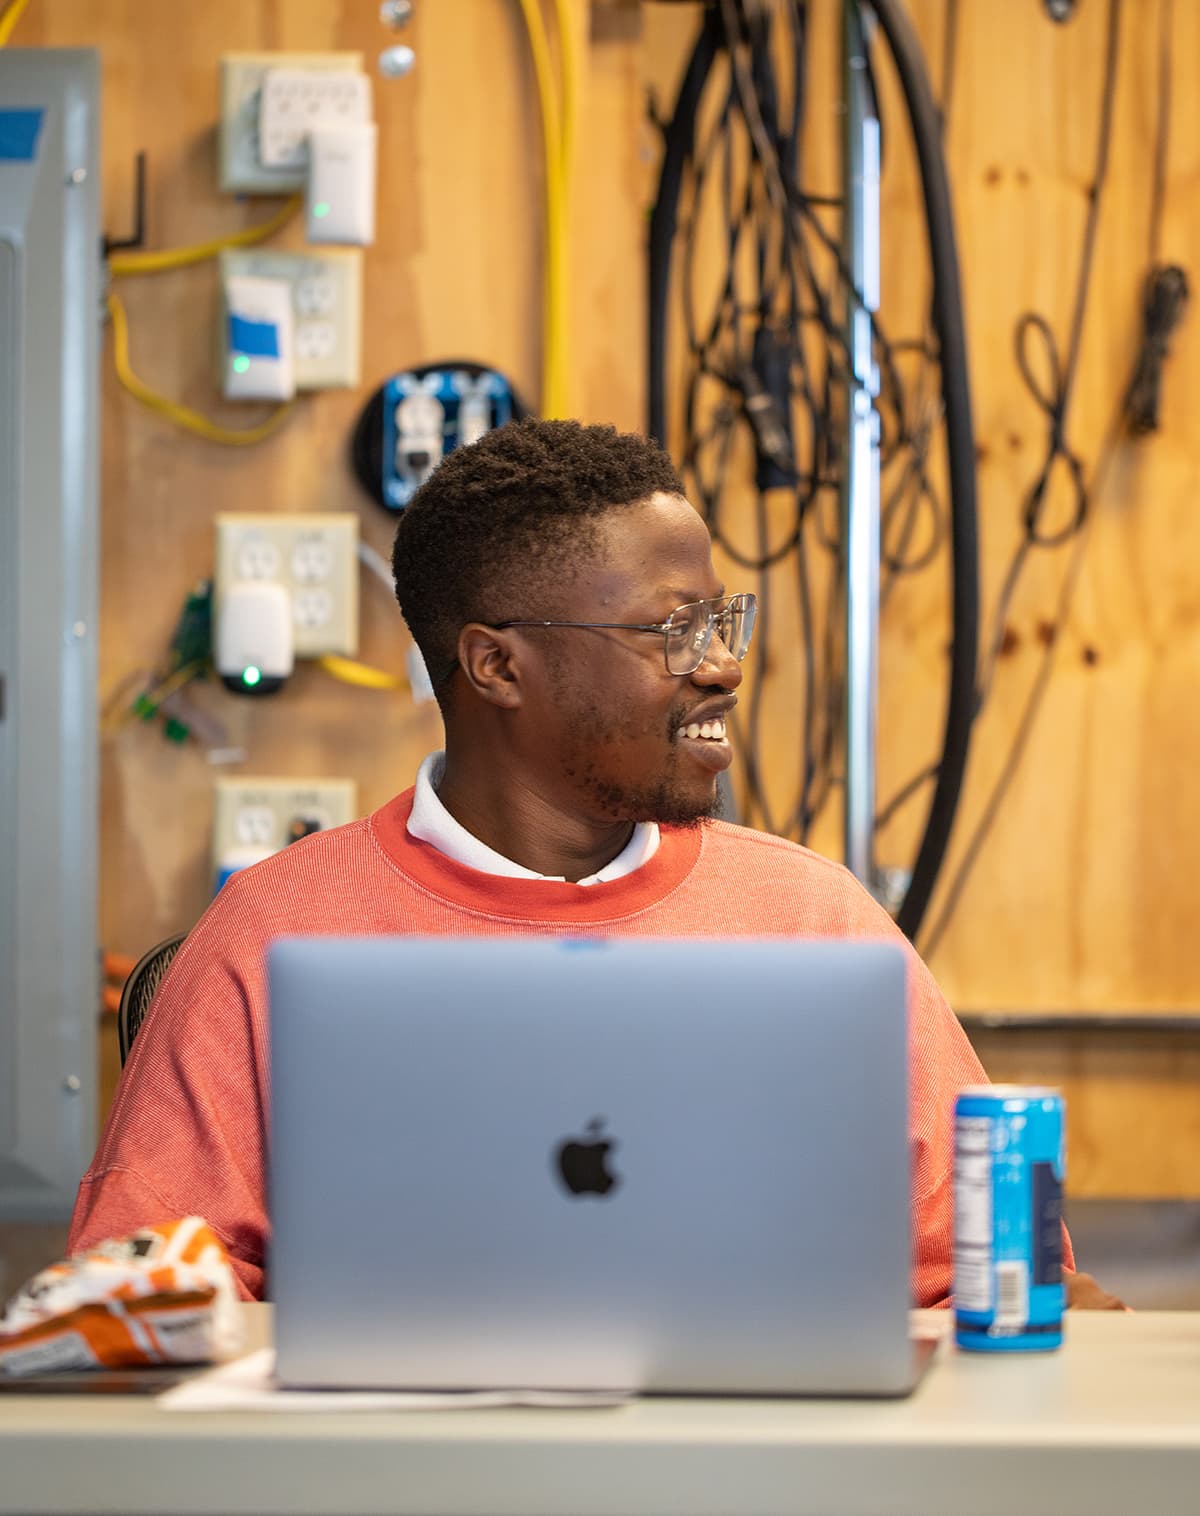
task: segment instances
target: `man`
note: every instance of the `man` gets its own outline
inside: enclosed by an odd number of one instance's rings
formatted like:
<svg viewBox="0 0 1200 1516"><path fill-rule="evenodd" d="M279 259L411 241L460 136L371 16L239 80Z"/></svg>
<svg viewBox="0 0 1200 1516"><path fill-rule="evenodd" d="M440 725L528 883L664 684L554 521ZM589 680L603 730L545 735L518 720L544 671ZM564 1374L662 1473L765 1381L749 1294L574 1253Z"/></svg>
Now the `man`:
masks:
<svg viewBox="0 0 1200 1516"><path fill-rule="evenodd" d="M712 563L710 537L665 454L641 438L575 423L532 421L505 427L448 456L401 517L393 556L398 600L434 681L445 724L445 752L426 759L412 788L363 820L306 839L230 880L186 941L133 1048L98 1153L80 1188L70 1240L73 1251L147 1222L199 1213L225 1241L246 1296L264 1293L264 1138L269 1095L264 947L276 934L589 932L634 935L899 936L888 917L844 869L784 840L714 821L718 778L733 758L726 728L754 621L753 596L727 596ZM915 1301L929 1305L948 1297L951 1263L951 1105L958 1087L985 1079L977 1059L925 967L909 948Z"/></svg>

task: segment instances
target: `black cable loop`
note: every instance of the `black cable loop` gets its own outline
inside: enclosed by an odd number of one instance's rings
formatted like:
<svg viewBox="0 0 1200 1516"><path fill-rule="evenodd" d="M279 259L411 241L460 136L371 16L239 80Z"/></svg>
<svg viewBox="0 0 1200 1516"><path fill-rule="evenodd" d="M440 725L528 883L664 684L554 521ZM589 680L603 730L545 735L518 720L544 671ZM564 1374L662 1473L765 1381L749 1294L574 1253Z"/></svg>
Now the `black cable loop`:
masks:
<svg viewBox="0 0 1200 1516"><path fill-rule="evenodd" d="M1046 319L1038 313L1028 312L1019 317L1014 336L1016 362L1023 381L1049 422L1046 454L1040 473L1026 494L1022 508L1022 520L1025 533L1032 545L1051 548L1066 542L1082 528L1088 512L1088 498L1082 460L1065 439L1065 414L1070 395L1070 374L1063 369L1054 334ZM1051 532L1043 527L1041 519L1052 472L1059 459L1068 467L1074 488L1075 504L1070 522ZM1048 391L1041 385L1029 360L1028 341L1031 332L1036 332L1042 340L1051 383Z"/></svg>

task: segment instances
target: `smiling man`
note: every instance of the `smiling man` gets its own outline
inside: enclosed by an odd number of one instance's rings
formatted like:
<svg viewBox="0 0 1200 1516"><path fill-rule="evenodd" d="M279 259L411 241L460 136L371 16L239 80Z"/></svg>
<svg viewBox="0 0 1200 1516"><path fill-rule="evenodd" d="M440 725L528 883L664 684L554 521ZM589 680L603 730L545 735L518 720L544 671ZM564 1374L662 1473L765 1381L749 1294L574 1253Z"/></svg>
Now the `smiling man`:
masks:
<svg viewBox="0 0 1200 1516"><path fill-rule="evenodd" d="M668 457L645 439L579 423L530 421L504 427L449 455L415 497L400 521L393 557L398 601L432 676L445 723L445 751L426 758L413 786L365 819L308 838L232 878L185 942L135 1043L96 1157L81 1185L70 1241L74 1250L149 1222L200 1213L227 1244L244 1293L261 1296L268 1227L264 1190L268 1063L264 947L276 935L395 933L478 935L587 931L606 935L900 937L890 919L845 869L787 841L715 820L718 778L733 757L726 728L754 627L755 597L717 579L707 527L689 504ZM908 948L915 1302L926 1306L947 1298L951 1269L951 1108L958 1088L984 1080L978 1060L924 965ZM1074 1303L1107 1303L1085 1278L1070 1281Z"/></svg>

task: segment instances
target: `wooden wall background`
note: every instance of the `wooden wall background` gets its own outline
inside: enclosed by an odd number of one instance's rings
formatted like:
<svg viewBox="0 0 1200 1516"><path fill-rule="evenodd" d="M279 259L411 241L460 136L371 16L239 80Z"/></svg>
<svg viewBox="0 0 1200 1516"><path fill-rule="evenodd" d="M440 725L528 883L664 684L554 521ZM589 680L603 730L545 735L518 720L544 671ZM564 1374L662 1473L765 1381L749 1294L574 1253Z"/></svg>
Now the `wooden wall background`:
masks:
<svg viewBox="0 0 1200 1516"><path fill-rule="evenodd" d="M931 967L959 1009L1180 1012L1200 1008L1196 859L1200 849L1200 514L1195 507L1200 445L1189 419L1200 377L1200 323L1180 330L1167 366L1162 432L1120 449L1096 511L1082 576L1042 717L1002 813ZM419 0L408 34L419 64L407 80L374 79L381 162L378 242L365 253L364 389L306 398L279 434L253 450L224 450L179 432L118 389L107 348L104 371L101 695L161 657L188 589L211 570L217 510L355 510L365 539L386 553L392 523L359 493L346 464L347 438L365 395L393 369L454 354L490 361L536 397L540 316L540 150L536 96L516 0ZM1011 331L1020 310L1038 308L1065 342L1097 128L1106 5L1084 0L1069 26L1052 26L1039 4L962 0L948 144L965 287L979 449L984 608L990 610L1016 537L1020 497L1040 463L1045 423L1016 376ZM215 186L219 56L229 50L359 48L372 61L395 38L379 24L377 0L32 0L13 45L98 47L103 61L104 227L116 235L129 226L135 152L149 153L149 243L173 247L261 221L274 206L222 197ZM644 244L659 141L646 115L647 89L668 109L699 18L698 6L570 0L588 45L583 76L574 215L572 407L581 418L644 425ZM1096 1036L992 1038L986 1055L994 1073L1059 1079L1071 1095L1075 1193L1188 1195L1200 1190L1199 1054L1188 1037ZM156 728L129 724L103 738L101 932L105 947L132 954L198 917L209 895L212 770L199 746L167 744ZM1071 428L1073 445L1091 461L1135 352L1146 251L1157 92L1159 0L1126 0L1113 143ZM365 810L403 786L440 733L433 708L341 685L304 665L280 697L260 704L204 689L200 699L248 752L244 773L353 776ZM249 418L213 392L216 271L206 266L123 281L135 370L157 388L233 425ZM881 794L934 755L940 729L945 643L945 590L937 573L899 591L885 621ZM978 730L952 867L1008 747L1066 560L1062 551L1032 563L1011 614L1012 646ZM1164 254L1187 265L1200 243L1199 6L1176 3ZM911 152L898 124L890 132L884 193L885 313L912 330L928 296ZM836 188L836 0L812 0L814 68L807 126L812 189ZM401 673L408 635L381 585L363 579L361 656ZM770 784L791 782L798 718L789 650L779 649L766 766ZM937 85L946 0L909 0ZM883 837L884 861L907 862L918 832L919 804ZM896 84L882 70L884 110L895 123ZM834 817L818 841L838 854Z"/></svg>

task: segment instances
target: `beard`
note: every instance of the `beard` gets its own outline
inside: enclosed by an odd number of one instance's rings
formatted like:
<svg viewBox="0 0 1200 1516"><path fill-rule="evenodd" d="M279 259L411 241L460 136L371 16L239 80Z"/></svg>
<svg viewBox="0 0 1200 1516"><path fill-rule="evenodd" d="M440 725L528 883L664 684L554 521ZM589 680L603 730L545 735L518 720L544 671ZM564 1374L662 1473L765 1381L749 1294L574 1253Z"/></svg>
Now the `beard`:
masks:
<svg viewBox="0 0 1200 1516"><path fill-rule="evenodd" d="M562 757L564 772L592 815L606 821L647 822L693 828L723 813L723 799L714 775L711 785L700 783L685 768L675 742L695 706L694 700L680 704L668 714L648 719L635 709L596 711L588 684L583 692L572 667L556 661L550 664L551 685L560 714L570 712L564 727L569 736ZM665 761L648 757L636 762L628 758L646 743L665 754Z"/></svg>
<svg viewBox="0 0 1200 1516"><path fill-rule="evenodd" d="M621 780L604 771L590 758L570 771L596 813L610 819L694 828L706 821L720 816L724 810L723 796L715 781L712 789L705 793L683 783L680 776L668 773L642 786L631 780ZM672 722L672 742L681 722Z"/></svg>
<svg viewBox="0 0 1200 1516"><path fill-rule="evenodd" d="M706 800L685 794L666 782L653 789L637 790L584 776L585 787L596 806L608 816L637 823L649 822L686 828L698 828L704 821L721 816L724 808L721 793L717 790Z"/></svg>

